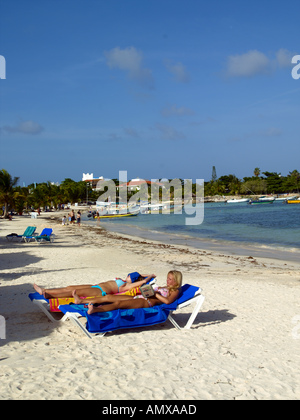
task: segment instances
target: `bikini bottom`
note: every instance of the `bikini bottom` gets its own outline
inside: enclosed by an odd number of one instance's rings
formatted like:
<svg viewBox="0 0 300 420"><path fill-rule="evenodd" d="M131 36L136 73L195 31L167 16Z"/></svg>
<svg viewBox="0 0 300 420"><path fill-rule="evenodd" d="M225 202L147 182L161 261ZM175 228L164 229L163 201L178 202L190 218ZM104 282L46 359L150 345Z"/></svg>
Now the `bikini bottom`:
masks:
<svg viewBox="0 0 300 420"><path fill-rule="evenodd" d="M107 294L108 293L104 292L102 288L98 285L90 286L93 288L97 288L101 290L102 294L102 296L106 296Z"/></svg>

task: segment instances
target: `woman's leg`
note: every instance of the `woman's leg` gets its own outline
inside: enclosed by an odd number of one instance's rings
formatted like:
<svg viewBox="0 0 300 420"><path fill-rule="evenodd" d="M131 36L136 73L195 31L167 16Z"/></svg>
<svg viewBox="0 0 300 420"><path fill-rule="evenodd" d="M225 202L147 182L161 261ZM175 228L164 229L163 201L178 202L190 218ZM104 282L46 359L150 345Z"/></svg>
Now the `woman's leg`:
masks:
<svg viewBox="0 0 300 420"><path fill-rule="evenodd" d="M141 298L137 299L132 298L130 299L123 300L119 300L115 302L101 307L97 307L95 308L92 304L91 302L89 305L88 314L91 314L97 312L103 312L112 311L118 309L130 309L145 308L149 308L149 305L146 299ZM128 295L127 298L129 297Z"/></svg>
<svg viewBox="0 0 300 420"><path fill-rule="evenodd" d="M113 303L117 301L124 300L128 300L132 298L134 297L123 295L110 295L95 297L91 299L88 298L82 299L79 297L84 295L79 294L77 289L73 291L72 296L74 297L76 305L77 304L91 303L94 304Z"/></svg>
<svg viewBox="0 0 300 420"><path fill-rule="evenodd" d="M76 289L79 296L96 296L101 293L100 289L90 287L92 286L90 285L82 285L78 286L78 285L63 287L64 288L45 289L40 287L35 284L34 283L34 288L38 293L42 295L46 298L65 298L72 297L72 292Z"/></svg>

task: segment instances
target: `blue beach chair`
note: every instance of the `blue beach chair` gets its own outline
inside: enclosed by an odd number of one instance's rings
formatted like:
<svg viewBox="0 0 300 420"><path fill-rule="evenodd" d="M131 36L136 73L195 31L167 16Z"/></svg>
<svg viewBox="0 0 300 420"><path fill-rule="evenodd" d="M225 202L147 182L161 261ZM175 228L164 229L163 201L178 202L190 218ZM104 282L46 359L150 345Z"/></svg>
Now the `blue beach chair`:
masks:
<svg viewBox="0 0 300 420"><path fill-rule="evenodd" d="M25 237L24 235L25 241L29 242L32 239L39 243L43 242L41 241L54 242L54 238L55 236L52 232L54 231L50 228L44 228L40 235L28 235Z"/></svg>
<svg viewBox="0 0 300 420"><path fill-rule="evenodd" d="M21 241L28 236L32 236L34 233L36 229L36 227L28 226L25 230L23 234L21 235L15 234L17 233L12 233L8 235L6 235L6 239L10 241L14 240L12 239L17 239Z"/></svg>
<svg viewBox="0 0 300 420"><path fill-rule="evenodd" d="M163 304L150 308L128 309L117 310L109 312L87 314L87 308L84 308L84 305L60 305L59 308L64 314L62 321L69 319L88 337L92 339L94 333L104 336L106 332L122 329L150 326L163 323L168 319L178 329L189 329L193 323L200 310L205 298L201 293L202 291L200 288L187 284L182 287L180 296L176 301L169 305ZM179 310L193 303L195 304L193 311L184 327L180 327L172 315L174 311ZM85 317L87 321L84 326L78 318Z"/></svg>

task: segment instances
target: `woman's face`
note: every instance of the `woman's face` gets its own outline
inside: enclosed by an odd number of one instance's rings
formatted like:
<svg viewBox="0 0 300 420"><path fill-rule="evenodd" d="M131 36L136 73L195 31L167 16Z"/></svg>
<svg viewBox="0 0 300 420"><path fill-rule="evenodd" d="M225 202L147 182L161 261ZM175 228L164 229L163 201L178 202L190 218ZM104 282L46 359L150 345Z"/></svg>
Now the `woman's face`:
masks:
<svg viewBox="0 0 300 420"><path fill-rule="evenodd" d="M167 286L175 286L176 284L175 278L174 278L173 274L169 273L167 277Z"/></svg>

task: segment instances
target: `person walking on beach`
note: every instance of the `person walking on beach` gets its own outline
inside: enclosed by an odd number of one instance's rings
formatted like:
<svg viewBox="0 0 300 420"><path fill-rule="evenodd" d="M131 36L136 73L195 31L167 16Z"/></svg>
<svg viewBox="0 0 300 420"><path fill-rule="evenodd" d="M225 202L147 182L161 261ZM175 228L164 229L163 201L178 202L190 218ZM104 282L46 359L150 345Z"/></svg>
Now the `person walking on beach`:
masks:
<svg viewBox="0 0 300 420"><path fill-rule="evenodd" d="M81 213L79 209L77 213L76 219L78 226L80 226L81 220Z"/></svg>
<svg viewBox="0 0 300 420"><path fill-rule="evenodd" d="M109 295L102 297L97 297L93 299L80 299L76 291L73 294L76 304L88 302L88 314L91 314L99 312L106 312L118 309L126 309L149 308L162 304L171 304L179 297L180 289L182 285L182 272L175 270L171 270L167 276L167 285L161 288L157 287L154 297L145 298L141 295L133 296L135 297L124 295ZM106 305L98 307L93 306L97 303L104 304Z"/></svg>
<svg viewBox="0 0 300 420"><path fill-rule="evenodd" d="M73 224L75 223L75 214L73 210L71 210L70 215L71 219L70 223Z"/></svg>
<svg viewBox="0 0 300 420"><path fill-rule="evenodd" d="M147 275L141 275L137 272L133 272L128 275L125 280L118 278L109 281L103 282L97 285L73 285L65 287L52 289L46 289L39 286L35 284L33 286L36 292L48 299L55 298L64 298L73 297L73 292L77 291L76 292L78 296L105 296L110 294L123 293L127 292L134 288L142 285L149 281L151 278L155 278L157 276L155 274Z"/></svg>

